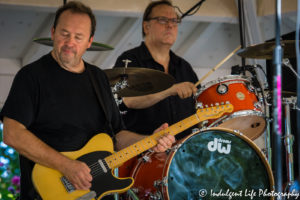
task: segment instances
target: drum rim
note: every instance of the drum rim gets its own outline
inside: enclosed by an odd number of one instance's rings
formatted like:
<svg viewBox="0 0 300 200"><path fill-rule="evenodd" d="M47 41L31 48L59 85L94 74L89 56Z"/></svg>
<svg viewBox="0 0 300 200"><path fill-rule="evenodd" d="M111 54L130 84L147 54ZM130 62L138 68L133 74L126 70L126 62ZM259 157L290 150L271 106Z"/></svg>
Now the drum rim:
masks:
<svg viewBox="0 0 300 200"><path fill-rule="evenodd" d="M262 118L264 122L264 124L263 131L255 137L249 139L254 140L258 138L258 137L262 135L265 130L267 126L266 120L265 117L266 117L263 113L263 112L255 110L239 110L241 111L237 111L229 115L225 115L221 117L209 125L208 128L212 128L216 126L218 126L227 121L238 117L256 116ZM221 128L226 128L224 127L218 127ZM243 135L247 137L249 136ZM229 129L232 130L234 129Z"/></svg>
<svg viewBox="0 0 300 200"><path fill-rule="evenodd" d="M275 187L274 179L273 175L272 170L265 155L253 141L238 131L232 130L232 129L216 127L211 127L213 128L207 128L198 130L198 131L187 136L179 142L182 144L191 137L201 132L214 130L227 132L231 133L245 141L254 149L262 161L264 165L266 168L269 180L270 186L270 191L274 191ZM167 165L165 164L163 173L168 177L171 162L168 162ZM164 186L162 189L162 193L163 197L166 193L167 196L167 199L170 200L170 198L168 189L169 188ZM176 151L173 151L171 155L166 159L171 160L173 160L174 154L175 156ZM167 169L166 173L164 173L165 169L166 167ZM274 200L274 197L270 197L270 199ZM166 180L168 186L168 178ZM164 188L166 188L165 190L164 192Z"/></svg>

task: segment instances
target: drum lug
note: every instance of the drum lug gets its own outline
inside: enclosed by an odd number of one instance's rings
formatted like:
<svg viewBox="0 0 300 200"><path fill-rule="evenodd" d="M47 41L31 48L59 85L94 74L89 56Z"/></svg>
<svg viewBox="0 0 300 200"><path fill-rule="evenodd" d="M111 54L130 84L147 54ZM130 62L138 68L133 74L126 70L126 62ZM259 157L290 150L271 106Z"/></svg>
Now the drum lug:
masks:
<svg viewBox="0 0 300 200"><path fill-rule="evenodd" d="M254 105L255 108L260 110L262 107L261 103L259 102L255 102Z"/></svg>
<svg viewBox="0 0 300 200"><path fill-rule="evenodd" d="M246 83L246 85L249 91L253 93L255 92L255 90L254 85L253 87L250 83Z"/></svg>
<svg viewBox="0 0 300 200"><path fill-rule="evenodd" d="M204 107L203 108L203 103L202 102L198 102L197 104L196 102L196 109L203 109Z"/></svg>
<svg viewBox="0 0 300 200"><path fill-rule="evenodd" d="M149 196L151 200L162 200L162 196L160 192L157 192L153 194L151 193L150 192L150 196Z"/></svg>
<svg viewBox="0 0 300 200"><path fill-rule="evenodd" d="M174 145L174 146L170 148L170 151L176 152L181 146L183 144L178 144Z"/></svg>
<svg viewBox="0 0 300 200"><path fill-rule="evenodd" d="M163 187L167 186L167 177L164 177L163 180L155 180L154 183L154 187L157 188L161 187L162 185Z"/></svg>
<svg viewBox="0 0 300 200"><path fill-rule="evenodd" d="M150 161L150 157L148 155L144 155L142 158L142 161L145 162L149 162Z"/></svg>

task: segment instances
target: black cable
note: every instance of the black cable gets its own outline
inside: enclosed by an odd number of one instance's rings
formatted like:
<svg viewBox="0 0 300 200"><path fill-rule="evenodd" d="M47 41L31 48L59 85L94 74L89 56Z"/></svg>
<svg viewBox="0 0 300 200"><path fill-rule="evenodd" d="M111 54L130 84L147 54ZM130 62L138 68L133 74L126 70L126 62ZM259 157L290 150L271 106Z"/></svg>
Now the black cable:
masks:
<svg viewBox="0 0 300 200"><path fill-rule="evenodd" d="M176 6L176 9L177 7L182 15L181 18L182 19L186 16L190 16L194 14L198 11L202 4L205 0L200 0L200 1L185 13L182 14L181 10ZM196 9L196 11L194 11L191 15L190 12L192 12L194 10Z"/></svg>

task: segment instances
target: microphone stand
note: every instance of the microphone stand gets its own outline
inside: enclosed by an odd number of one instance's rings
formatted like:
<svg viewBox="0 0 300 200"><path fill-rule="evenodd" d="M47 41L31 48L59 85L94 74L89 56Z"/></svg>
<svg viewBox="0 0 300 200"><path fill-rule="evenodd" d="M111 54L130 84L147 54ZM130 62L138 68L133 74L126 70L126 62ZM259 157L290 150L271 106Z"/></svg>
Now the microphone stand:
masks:
<svg viewBox="0 0 300 200"><path fill-rule="evenodd" d="M274 146L274 155L275 161L274 159L275 179L275 188L276 192L281 193L282 191L282 160L281 153L282 149L281 145L282 129L282 112L281 93L282 81L281 73L282 75L281 69L282 55L283 51L280 43L280 34L281 12L281 0L276 0L276 14L275 21L276 45L273 54L273 65L276 66L276 72L273 77L273 119L274 119L273 124ZM283 199L279 195L277 199Z"/></svg>
<svg viewBox="0 0 300 200"><path fill-rule="evenodd" d="M192 11L199 6L201 6L201 4L206 0L201 0L201 1L194 5L194 6L181 16L181 20L182 19L190 13L192 12L190 11Z"/></svg>

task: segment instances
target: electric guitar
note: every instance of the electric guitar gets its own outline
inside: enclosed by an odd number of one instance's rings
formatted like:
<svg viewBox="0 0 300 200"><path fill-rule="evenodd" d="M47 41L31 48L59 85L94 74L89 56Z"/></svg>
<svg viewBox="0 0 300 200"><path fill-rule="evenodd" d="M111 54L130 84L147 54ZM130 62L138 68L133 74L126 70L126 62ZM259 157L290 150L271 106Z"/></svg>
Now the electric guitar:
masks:
<svg viewBox="0 0 300 200"><path fill-rule="evenodd" d="M224 105L216 106L197 110L197 113L161 131L157 132L150 136L141 140L134 144L117 152L113 152L113 143L109 135L102 133L98 134L91 138L85 146L78 151L68 152L61 152L66 156L72 159L76 159L86 163L91 168L91 174L93 178L90 190L76 190L72 184L58 171L35 163L32 173L32 180L35 187L43 200L86 200L95 199L99 200L104 196L116 192L121 193L127 191L132 186L134 182L133 178L118 178L114 176L112 172L114 168L118 167L126 161L151 148L157 144L157 140L162 136L166 134L175 135L200 122L209 119L219 118L224 113L233 111L233 104L226 104Z"/></svg>

